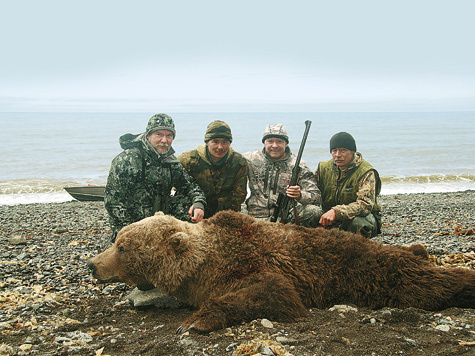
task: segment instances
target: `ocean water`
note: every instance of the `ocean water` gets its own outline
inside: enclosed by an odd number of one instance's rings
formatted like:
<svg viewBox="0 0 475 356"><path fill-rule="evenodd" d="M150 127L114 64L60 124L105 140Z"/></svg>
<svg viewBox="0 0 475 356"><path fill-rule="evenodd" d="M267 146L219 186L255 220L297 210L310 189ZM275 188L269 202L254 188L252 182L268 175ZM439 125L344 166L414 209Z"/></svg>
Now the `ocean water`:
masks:
<svg viewBox="0 0 475 356"><path fill-rule="evenodd" d="M290 139L290 148L297 154L307 120L313 121L302 158L314 172L319 162L331 158L329 152L329 140L334 133L345 130L355 137L358 150L379 172L383 181L382 194L391 194L429 192L451 192L475 189L475 112L437 112L301 113L260 113L167 113L174 118L177 132L173 145L177 154L202 144L207 125L214 120L223 120L231 126L233 137L232 147L240 153L262 148L262 135L268 123L281 123L286 126ZM7 205L64 201L73 200L62 187L92 184L105 185L111 160L122 151L117 140L123 133L143 133L149 118L155 113L0 113L1 128L0 133L0 205Z"/></svg>

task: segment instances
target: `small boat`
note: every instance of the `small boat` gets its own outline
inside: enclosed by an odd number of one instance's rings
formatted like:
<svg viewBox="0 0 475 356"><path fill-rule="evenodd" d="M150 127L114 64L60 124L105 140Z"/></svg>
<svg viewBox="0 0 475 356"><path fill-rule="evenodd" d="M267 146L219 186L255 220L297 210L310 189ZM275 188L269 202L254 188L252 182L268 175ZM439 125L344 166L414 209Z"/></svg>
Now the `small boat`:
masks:
<svg viewBox="0 0 475 356"><path fill-rule="evenodd" d="M105 192L105 186L87 185L89 186L69 187L63 187L71 196L79 201L103 201Z"/></svg>

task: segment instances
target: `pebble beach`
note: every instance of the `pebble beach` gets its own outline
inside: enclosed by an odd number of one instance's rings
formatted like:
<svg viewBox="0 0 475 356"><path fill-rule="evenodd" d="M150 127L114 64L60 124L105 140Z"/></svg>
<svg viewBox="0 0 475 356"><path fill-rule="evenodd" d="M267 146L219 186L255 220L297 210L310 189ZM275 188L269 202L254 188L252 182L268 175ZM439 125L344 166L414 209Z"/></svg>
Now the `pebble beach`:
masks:
<svg viewBox="0 0 475 356"><path fill-rule="evenodd" d="M87 307L80 307L85 299L92 301L102 298L114 298L114 308L125 306L124 298L131 288L123 284L97 285L84 264L87 259L108 247L110 232L107 215L102 202L84 202L72 201L63 203L0 206L0 332L2 337L0 355L33 354L95 354L104 347L111 344L111 340L101 341L89 332L80 331L79 325L89 325L97 315L87 315ZM378 198L382 208L383 221L382 234L372 239L381 243L399 245L421 243L427 248L434 262L441 265L456 264L471 268L475 268L475 190L461 192L385 195ZM51 346L45 352L44 343Z"/></svg>

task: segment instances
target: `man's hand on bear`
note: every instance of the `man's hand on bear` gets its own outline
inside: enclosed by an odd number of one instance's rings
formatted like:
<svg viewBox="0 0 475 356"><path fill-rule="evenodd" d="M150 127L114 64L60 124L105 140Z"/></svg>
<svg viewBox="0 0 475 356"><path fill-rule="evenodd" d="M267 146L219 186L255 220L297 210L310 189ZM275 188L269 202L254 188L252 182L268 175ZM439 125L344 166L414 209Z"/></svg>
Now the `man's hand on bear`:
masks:
<svg viewBox="0 0 475 356"><path fill-rule="evenodd" d="M191 206L189 209L188 213L191 218L191 222L196 223L200 222L203 219L204 215L204 210L199 208L194 208L194 206Z"/></svg>
<svg viewBox="0 0 475 356"><path fill-rule="evenodd" d="M332 225L336 218L336 213L334 209L331 209L322 215L320 219L319 224L325 228L328 226Z"/></svg>

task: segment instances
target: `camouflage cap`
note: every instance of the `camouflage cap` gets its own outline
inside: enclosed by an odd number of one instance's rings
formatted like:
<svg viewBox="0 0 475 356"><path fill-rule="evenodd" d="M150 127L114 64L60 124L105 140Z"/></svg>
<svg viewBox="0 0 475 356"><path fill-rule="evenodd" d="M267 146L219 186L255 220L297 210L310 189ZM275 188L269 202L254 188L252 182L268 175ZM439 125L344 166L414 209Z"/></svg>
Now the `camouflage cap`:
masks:
<svg viewBox="0 0 475 356"><path fill-rule="evenodd" d="M275 137L280 138L284 140L288 143L289 143L289 138L286 130L283 124L269 124L266 129L263 135L262 142L263 143L268 138Z"/></svg>
<svg viewBox="0 0 475 356"><path fill-rule="evenodd" d="M166 114L160 113L161 114L156 114L152 116L149 120L146 130L146 136L158 130L167 130L173 133L173 135L174 139L176 135L175 126L173 120L170 116Z"/></svg>
<svg viewBox="0 0 475 356"><path fill-rule="evenodd" d="M330 141L330 153L333 149L338 148L345 148L350 150L356 152L356 144L355 140L352 135L346 132L340 132L334 135L333 135Z"/></svg>
<svg viewBox="0 0 475 356"><path fill-rule="evenodd" d="M230 127L225 122L218 120L217 120L210 123L207 128L204 140L204 142L207 142L212 139L217 138L223 138L228 139L231 143L232 141L232 136Z"/></svg>

